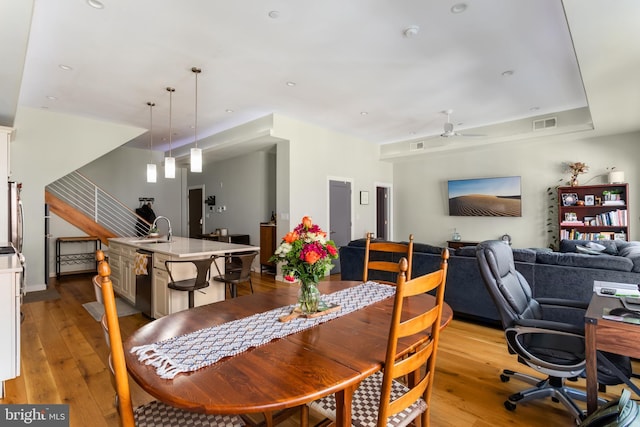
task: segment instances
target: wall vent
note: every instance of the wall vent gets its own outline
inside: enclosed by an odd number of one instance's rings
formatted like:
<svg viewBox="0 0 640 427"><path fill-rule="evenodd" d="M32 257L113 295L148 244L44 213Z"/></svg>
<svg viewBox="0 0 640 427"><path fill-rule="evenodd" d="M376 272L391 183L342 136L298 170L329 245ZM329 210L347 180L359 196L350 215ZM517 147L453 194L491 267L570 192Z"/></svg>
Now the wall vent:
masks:
<svg viewBox="0 0 640 427"><path fill-rule="evenodd" d="M557 126L557 118L555 117L548 117L550 118L546 118L533 121L533 131L537 131L545 129L554 128Z"/></svg>
<svg viewBox="0 0 640 427"><path fill-rule="evenodd" d="M418 141L420 142L414 142L410 143L410 151L424 150L424 142L422 141Z"/></svg>

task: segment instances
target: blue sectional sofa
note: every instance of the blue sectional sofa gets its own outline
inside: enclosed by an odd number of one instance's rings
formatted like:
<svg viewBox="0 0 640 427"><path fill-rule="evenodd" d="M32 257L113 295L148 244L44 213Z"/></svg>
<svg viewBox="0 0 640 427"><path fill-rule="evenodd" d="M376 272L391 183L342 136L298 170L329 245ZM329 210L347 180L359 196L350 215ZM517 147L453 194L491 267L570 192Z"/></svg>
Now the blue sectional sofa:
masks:
<svg viewBox="0 0 640 427"><path fill-rule="evenodd" d="M596 255L577 252L588 242L562 240L559 253L546 249L513 249L514 259L516 268L526 279L532 288L534 297L567 298L588 302L592 294L594 280L624 283L640 284L640 242L605 241L605 251ZM445 294L445 300L452 308L457 317L462 317L488 324L499 324L499 315L483 283L475 255L477 249L473 246L450 250L449 269ZM359 239L351 242L346 246L340 248L340 260L341 276L343 280L361 280L363 275L364 256L366 239ZM418 243L414 243L413 270L413 278L439 269L441 247ZM395 281L395 277L387 273L380 273L369 278L374 279ZM565 318L552 315L557 320L572 322L582 322L581 318Z"/></svg>

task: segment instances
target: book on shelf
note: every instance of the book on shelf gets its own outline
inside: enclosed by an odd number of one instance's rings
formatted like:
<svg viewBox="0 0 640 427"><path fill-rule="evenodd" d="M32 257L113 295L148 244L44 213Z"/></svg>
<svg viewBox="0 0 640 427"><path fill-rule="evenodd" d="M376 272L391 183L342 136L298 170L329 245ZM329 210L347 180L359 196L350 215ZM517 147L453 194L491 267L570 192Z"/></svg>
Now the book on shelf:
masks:
<svg viewBox="0 0 640 427"><path fill-rule="evenodd" d="M559 224L562 226L581 226L585 224L581 221L563 221Z"/></svg>
<svg viewBox="0 0 640 427"><path fill-rule="evenodd" d="M604 206L625 206L625 201L623 200L606 200L602 202L603 207Z"/></svg>

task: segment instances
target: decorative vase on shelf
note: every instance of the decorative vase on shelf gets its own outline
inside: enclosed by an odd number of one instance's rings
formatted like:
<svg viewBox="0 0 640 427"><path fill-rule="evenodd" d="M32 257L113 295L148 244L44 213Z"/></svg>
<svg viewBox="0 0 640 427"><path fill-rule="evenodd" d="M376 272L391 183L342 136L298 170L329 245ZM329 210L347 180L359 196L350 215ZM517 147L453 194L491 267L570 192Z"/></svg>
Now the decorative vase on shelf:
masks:
<svg viewBox="0 0 640 427"><path fill-rule="evenodd" d="M573 177L570 182L570 186L573 187L578 186L579 184L577 178L578 177Z"/></svg>
<svg viewBox="0 0 640 427"><path fill-rule="evenodd" d="M458 230L454 229L454 232L452 236L452 240L455 241L461 241L461 235L456 231Z"/></svg>
<svg viewBox="0 0 640 427"><path fill-rule="evenodd" d="M311 314L317 312L320 301L320 292L318 288L318 283L313 281L309 281L307 282L301 281L300 288L298 294L298 301L300 309L303 314Z"/></svg>

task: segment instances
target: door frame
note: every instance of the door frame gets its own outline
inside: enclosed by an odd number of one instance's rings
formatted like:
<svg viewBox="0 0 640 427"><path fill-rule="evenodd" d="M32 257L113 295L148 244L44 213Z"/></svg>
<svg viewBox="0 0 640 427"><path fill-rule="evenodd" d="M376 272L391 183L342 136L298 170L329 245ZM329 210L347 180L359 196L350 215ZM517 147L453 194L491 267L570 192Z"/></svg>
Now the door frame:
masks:
<svg viewBox="0 0 640 427"><path fill-rule="evenodd" d="M394 241L393 222L393 186L391 183L379 182L374 182L374 188L382 187L387 189L388 195L387 201L388 223L388 241ZM374 209L373 211L377 217L377 197L374 197ZM374 223L377 223L377 218L378 217L374 218Z"/></svg>
<svg viewBox="0 0 640 427"><path fill-rule="evenodd" d="M326 213L327 222L326 227L327 233L330 233L330 182L333 181L349 182L351 190L351 196L350 201L351 207L350 212L351 210L350 221L351 223L349 241L353 240L354 232L354 202L353 198L354 190L354 182L353 178L340 177L334 176L327 176L326 187L326 198L327 202L326 204L327 208Z"/></svg>
<svg viewBox="0 0 640 427"><path fill-rule="evenodd" d="M190 216L189 207L189 199L191 190L200 189L202 190L202 198L201 202L202 216L202 232L204 235L206 228L206 215L204 207L205 199L205 184L201 184L197 185L187 186L186 212L186 233L188 237L190 229L189 226L189 220Z"/></svg>

